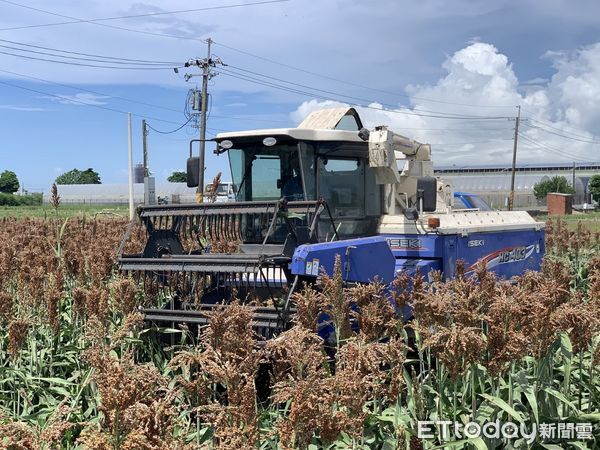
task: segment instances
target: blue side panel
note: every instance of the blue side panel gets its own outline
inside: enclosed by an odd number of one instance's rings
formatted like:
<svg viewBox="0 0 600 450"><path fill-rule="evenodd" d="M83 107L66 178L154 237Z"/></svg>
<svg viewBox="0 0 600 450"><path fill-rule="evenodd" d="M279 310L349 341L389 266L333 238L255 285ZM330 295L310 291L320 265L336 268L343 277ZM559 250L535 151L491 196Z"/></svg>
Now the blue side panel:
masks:
<svg viewBox="0 0 600 450"><path fill-rule="evenodd" d="M484 262L489 270L495 272L501 278L508 279L517 275L522 275L525 271L532 270L536 271L540 270L544 251L544 230L519 230L489 233L474 233L467 236L448 236L445 247L444 264L444 274L447 279L455 276L456 261L465 260L465 273L473 272L475 264L480 260Z"/></svg>
<svg viewBox="0 0 600 450"><path fill-rule="evenodd" d="M317 277L322 267L330 275L332 274L336 255L340 255L342 266L342 275L345 281L366 282L372 281L377 277L380 281L388 283L392 281L395 273L395 258L385 238L381 236L370 237L314 244L301 245L295 251L290 266L291 274Z"/></svg>
<svg viewBox="0 0 600 450"><path fill-rule="evenodd" d="M515 230L513 231L473 233L465 236L459 235L386 235L299 246L294 253L290 267L292 274L306 276L317 277L322 267L328 274L332 274L336 255L340 255L344 281L370 282L376 277L383 282L391 282L397 271L402 270L412 273L418 268L423 275L433 269L442 271L445 279L455 278L457 262L462 259L465 263L465 273L472 273L477 262L481 260L486 264L488 270L496 272L499 277L507 279L517 275L521 275L528 270L540 271L544 250L544 230Z"/></svg>
<svg viewBox="0 0 600 450"><path fill-rule="evenodd" d="M424 276L427 281L428 275L432 270L442 270L441 260L437 259L428 260L422 259L396 259L396 263L395 270L396 273L404 272L411 276L415 275L418 269L420 274Z"/></svg>
<svg viewBox="0 0 600 450"><path fill-rule="evenodd" d="M448 235L444 237L443 252L443 269L442 269L445 279L450 279L455 277L456 268L457 260L457 241L458 237L455 235Z"/></svg>
<svg viewBox="0 0 600 450"><path fill-rule="evenodd" d="M435 270L442 271L442 261L438 259L431 259L427 260L423 259L396 259L396 273L405 272L412 278L416 274L417 270L426 280L429 280L429 274ZM412 317L412 312L411 307L405 306L402 312L404 320L407 320ZM397 305L393 306L398 310ZM410 285L407 289L411 289ZM389 300L394 303L392 299Z"/></svg>
<svg viewBox="0 0 600 450"><path fill-rule="evenodd" d="M427 279L433 270L441 270L445 279L455 278L457 262L462 259L465 263L465 273L473 273L475 265L478 261L483 261L489 270L497 273L500 278L510 278L517 275L521 275L528 270L540 270L544 251L544 230L511 230L500 232L472 233L468 235L440 235L434 234L412 235L385 235L324 243L303 245L298 247L294 253L290 267L292 274L317 278L321 269L332 275L336 255L340 255L342 266L342 276L345 281L364 282L372 281L377 277L382 283L390 284L397 273L403 272L412 277L417 271ZM321 323L319 333L327 342L331 339L333 327L324 314L320 319ZM404 320L410 319L412 312L409 307L405 307L402 312Z"/></svg>
<svg viewBox="0 0 600 450"><path fill-rule="evenodd" d="M388 234L382 235L387 241L395 257L400 258L440 258L443 253L443 245L444 241L443 236L435 234L409 234L397 235Z"/></svg>

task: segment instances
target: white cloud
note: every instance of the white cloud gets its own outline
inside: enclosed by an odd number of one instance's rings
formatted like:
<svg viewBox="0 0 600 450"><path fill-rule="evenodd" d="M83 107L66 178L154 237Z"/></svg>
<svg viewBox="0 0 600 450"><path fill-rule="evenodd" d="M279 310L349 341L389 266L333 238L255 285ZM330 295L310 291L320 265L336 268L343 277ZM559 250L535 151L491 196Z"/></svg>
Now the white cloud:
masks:
<svg viewBox="0 0 600 450"><path fill-rule="evenodd" d="M433 84L413 85L407 87L411 105L410 109L400 107L393 110L377 110L381 105L373 104L358 109L364 123L369 127L385 124L400 133L432 144L434 159L437 165L472 165L495 164L507 165L511 162L514 128L514 120L508 119L516 115L516 105L522 105L522 122L518 158L519 163L563 162L577 160L600 161L600 145L579 141L591 141L595 139L594 134L600 130L600 44L589 46L572 53L551 54L556 73L545 85L532 85L524 94L519 91L519 81L507 56L501 53L491 44L476 42L456 52L442 64L447 74ZM303 103L290 115L297 123L311 111L325 107L341 106L338 102L310 100ZM457 114L485 117L501 117L497 119L459 119L426 117L440 113L444 115ZM579 142L559 135L578 137Z"/></svg>
<svg viewBox="0 0 600 450"><path fill-rule="evenodd" d="M541 77L536 77L529 80L521 81L520 80L520 85L523 86L536 85L534 86L544 85L548 83L549 79Z"/></svg>
<svg viewBox="0 0 600 450"><path fill-rule="evenodd" d="M557 71L549 84L548 95L550 101L556 112L556 119L577 127L582 127L600 132L600 42L573 52L547 53Z"/></svg>
<svg viewBox="0 0 600 450"><path fill-rule="evenodd" d="M91 105L105 105L108 103L101 100L110 99L110 96L98 95L90 93L78 93L76 94L57 94L56 93L57 97L53 96L43 96L42 98L48 99L59 102L59 103L69 105L80 105L84 104Z"/></svg>
<svg viewBox="0 0 600 450"><path fill-rule="evenodd" d="M25 105L17 105L3 104L5 105L0 105L0 109L10 110L14 111L33 112L40 112L47 111L47 109L41 107L37 107Z"/></svg>
<svg viewBox="0 0 600 450"><path fill-rule="evenodd" d="M417 109L433 109L440 110L440 103L427 102L422 99L434 99L440 102L448 102L449 106L441 108L448 111L470 115L482 115L480 111L484 110L465 105L481 105L497 107L511 107L521 102L521 96L517 91L518 81L506 56L498 52L496 48L490 44L478 42L470 45L458 51L441 65L448 73L434 85L408 85L407 91L411 97L411 101Z"/></svg>
<svg viewBox="0 0 600 450"><path fill-rule="evenodd" d="M138 18L133 18L131 23L136 23L136 26L140 26L147 31L158 33L190 37L200 37L207 32L214 31L216 27L213 25L200 25L189 19L194 17L189 15L179 14L181 15L165 15L149 16ZM167 10L155 6L142 3L133 3L129 8L124 15L132 15L152 13L162 13L171 10L172 6L167 6Z"/></svg>

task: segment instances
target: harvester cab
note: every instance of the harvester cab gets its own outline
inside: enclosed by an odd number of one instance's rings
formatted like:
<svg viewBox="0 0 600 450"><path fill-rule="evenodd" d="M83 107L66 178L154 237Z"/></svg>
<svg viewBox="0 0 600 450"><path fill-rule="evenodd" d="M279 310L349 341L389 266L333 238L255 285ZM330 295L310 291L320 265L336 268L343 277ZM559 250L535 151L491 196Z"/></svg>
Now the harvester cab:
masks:
<svg viewBox="0 0 600 450"><path fill-rule="evenodd" d="M122 271L142 279L151 292L167 292L163 308L145 310L146 319L152 321L206 323L206 310L235 297L254 305L254 324L258 332L267 337L287 327L293 307L292 294L302 282L314 282L322 271L332 274L336 256L341 259L344 280L349 283L366 283L376 279L390 284L397 272L424 273L439 269L448 279L455 275L457 260L464 259L469 271L480 258L500 275L508 277L539 267L543 251L543 224L537 223L525 212L453 211L453 186L434 177L430 146L402 136L382 126L369 131L364 128L356 111L351 108L337 108L312 112L297 128L258 130L217 134L215 153L228 156L236 202L153 206L140 206L137 214L147 233L147 241L142 253L120 256L119 263ZM190 184L197 180L197 159L188 161Z"/></svg>

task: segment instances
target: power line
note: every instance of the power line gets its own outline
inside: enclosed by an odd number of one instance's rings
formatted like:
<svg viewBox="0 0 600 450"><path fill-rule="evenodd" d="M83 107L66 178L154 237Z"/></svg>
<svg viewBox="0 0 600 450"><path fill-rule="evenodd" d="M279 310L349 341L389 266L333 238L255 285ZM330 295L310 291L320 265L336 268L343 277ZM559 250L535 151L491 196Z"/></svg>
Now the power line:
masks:
<svg viewBox="0 0 600 450"><path fill-rule="evenodd" d="M36 45L15 41L0 39L1 42L27 47L46 50L63 53L84 56L106 59L106 60L123 61L130 63L144 63L156 65L167 65L171 66L181 64L179 62L148 60L127 58L108 56L93 54L71 51ZM17 49L23 51L28 51L25 49Z"/></svg>
<svg viewBox="0 0 600 450"><path fill-rule="evenodd" d="M512 138L498 138L496 139L492 139L481 141L464 142L436 143L429 143L429 145L436 146L445 146L464 145L481 144L494 142L499 141L512 141Z"/></svg>
<svg viewBox="0 0 600 450"><path fill-rule="evenodd" d="M40 61L56 63L60 64L77 66L90 67L110 69L131 70L172 70L172 68L164 67L131 67L115 66L92 64L80 63L69 61L52 60L52 59L33 57L34 56L21 55L4 51L0 51L0 54L32 60L36 60Z"/></svg>
<svg viewBox="0 0 600 450"><path fill-rule="evenodd" d="M415 110L411 111L401 111L395 110L385 110L389 112L435 118L448 118L481 119L490 120L503 119L509 117L494 117L478 116L462 115L451 113L445 113L433 111L421 110L416 111L430 112L434 115L429 115L415 112ZM247 76L241 78L238 73L238 78L248 81L279 89L284 90L302 95L308 95L314 98L314 94L293 89L272 83L265 84L264 80L261 80ZM96 23L94 19L87 20L74 18L67 16L40 9L18 4L7 0L0 0L2 2L50 14L73 19L79 22L91 23L99 25L106 25ZM30 57L23 55L17 55L5 52L0 52L12 56L40 60L48 62L96 67L96 66L78 63L72 63L61 61ZM331 91L326 91L299 84L249 71L246 72L258 74L257 75L271 78L293 85L313 89L327 93L331 93ZM102 66L97 66L106 68L119 68L124 69L124 67ZM337 93L332 94L349 98L356 98ZM381 109L370 106L364 106L363 107L379 110ZM339 101L338 99L332 99L325 97L320 98ZM237 77L232 73L228 73L229 76ZM105 18L100 20L115 19L113 18ZM146 69L159 69L151 67ZM162 36L167 36L169 35L158 34ZM140 31L138 30L127 30L130 31ZM56 57L58 55L49 55ZM59 55L58 57L65 57ZM365 99L358 99L363 101ZM395 106L390 107L395 108Z"/></svg>
<svg viewBox="0 0 600 450"><path fill-rule="evenodd" d="M552 129L577 136L577 133L570 132L565 130L566 129L576 130L576 131L584 133L589 133L589 131L581 128L574 127L570 125L559 128L555 127L554 124L543 120L531 118L530 120L531 120ZM579 136L582 137L587 138L587 136Z"/></svg>
<svg viewBox="0 0 600 450"><path fill-rule="evenodd" d="M73 19L75 23L87 23L107 28L147 35L180 39L184 39L197 41L205 43L205 39L194 38L187 36L181 36L162 33L151 32L147 31L128 28L109 24L96 22L93 20L86 20L41 9L19 4L5 0L0 0L2 2L10 4L38 12L44 13L55 16L64 18ZM24 27L16 27L0 29L0 31L7 31L13 29L18 29L31 28L36 26L26 26ZM50 24L46 24L43 26L50 26Z"/></svg>
<svg viewBox="0 0 600 450"><path fill-rule="evenodd" d="M268 0L256 2L225 5L173 11L166 11L110 17L90 19L81 19L21 4L7 0L0 0L1 2L15 6L32 10L72 20L65 22L60 22L3 28L0 31L18 30L23 29L36 28L79 23L92 23L97 24L97 22L136 18L154 16L205 11L225 9L276 3L287 2L291 0Z"/></svg>
<svg viewBox="0 0 600 450"><path fill-rule="evenodd" d="M281 82L294 86L295 86L329 94L335 95L339 97L370 103L374 102L373 100L350 96L336 92L321 89L298 83L292 82L279 78L230 65L226 66L239 70L236 72L232 71L229 69L222 71L226 73L231 73L261 81L260 79L254 78L244 73L238 73L241 71L264 78ZM441 114L446 114L450 116L453 116L469 118L477 118L482 116L451 113L446 113L435 111L419 109L419 111L426 113ZM394 108L397 106L379 102L377 102L389 108Z"/></svg>
<svg viewBox="0 0 600 450"><path fill-rule="evenodd" d="M153 127L148 123L146 123L146 126L150 129L160 134L171 134L176 132L180 130L184 127L191 121L191 116L187 121L182 124L182 125L175 129L170 131L163 131L156 129Z"/></svg>
<svg viewBox="0 0 600 450"><path fill-rule="evenodd" d="M562 152L560 149L555 148L534 140L530 138L526 135L520 132L519 131L519 136L523 139L534 145L538 147L546 150L554 155L573 160L580 162L590 162L586 160L574 155Z"/></svg>
<svg viewBox="0 0 600 450"><path fill-rule="evenodd" d="M87 92L97 95L110 97L132 103L151 107L168 111L179 113L182 111L177 109L176 109L132 99L125 97L104 93L97 91L62 83L60 83L36 77L2 69L0 69L0 73L1 72L46 83L63 87L66 87L75 90Z"/></svg>
<svg viewBox="0 0 600 450"><path fill-rule="evenodd" d="M0 72L6 73L56 85L84 91L99 95L105 95L125 101L179 113L179 110L141 101L135 100L120 96L111 95L92 90L56 82L11 71L0 69ZM274 122L271 120L264 119L244 118L235 116L213 115L214 118L221 118L235 120L265 122ZM288 89L284 86L268 83L267 86L277 88L307 96L315 96L311 93L294 89ZM421 116L425 116L424 114L414 113L408 111L386 110L365 105L362 107L383 111ZM447 118L482 119L502 119L505 117L457 116L448 116ZM333 99L326 97L320 97L321 99L334 100L338 101L337 99ZM257 79L249 79L245 81L252 81L257 82ZM438 130L448 130L445 128L438 128ZM421 129L425 130L425 128L416 128ZM259 80L259 84L262 84Z"/></svg>
<svg viewBox="0 0 600 450"><path fill-rule="evenodd" d="M403 130L413 130L436 131L455 131L476 132L499 131L505 131L514 129L512 128L508 128L504 127L500 128L495 128L479 127L475 128L449 128L445 127L439 128L412 127L395 127L396 129Z"/></svg>
<svg viewBox="0 0 600 450"><path fill-rule="evenodd" d="M27 91L56 98L70 102L80 104L84 106L88 106L121 114L128 114L128 112L121 110L101 105L92 104L82 101L47 92L29 88L2 81L0 81L0 84L5 85L10 87ZM163 134L170 134L180 130L182 128L189 123L189 120L180 125L175 122L150 116L133 113L131 113L132 116L173 124L179 125L177 129L165 132L166 131L157 130L149 125L147 126L156 132ZM552 149L534 141L521 133L518 134L526 140L534 144L552 151ZM450 143L442 144L434 144L437 145L462 145L480 143L486 143L492 141L480 141L478 142ZM582 162L586 162L585 160L566 154L559 154L564 157L569 157ZM209 130L218 131L226 131L212 128ZM510 139L501 139L505 141Z"/></svg>
<svg viewBox="0 0 600 450"><path fill-rule="evenodd" d="M556 127L548 123L537 119L531 118L530 119L530 120L541 125L542 126L558 131L565 133L571 134L574 136L583 138L588 139L588 136L584 136L574 133L566 131L564 129ZM579 130L585 132L587 132L584 130Z"/></svg>
<svg viewBox="0 0 600 450"><path fill-rule="evenodd" d="M174 65L169 65L169 67L165 67L165 64L145 63L138 63L121 61L117 61L94 58L90 58L77 56L70 56L54 53L56 52L47 52L36 50L24 49L17 47L0 44L0 47L18 51L20 52L37 54L47 56L58 58L63 58L69 60L86 61L124 65L133 65L154 67L159 66L158 68L163 69L172 69Z"/></svg>
<svg viewBox="0 0 600 450"><path fill-rule="evenodd" d="M205 8L190 10L172 11L166 12L93 19L82 19L20 4L7 0L0 0L2 2L55 16L71 19L71 21L59 23L7 28L0 29L1 31L74 23L88 23L131 32L170 38L199 41L205 43L205 39L194 38L189 36L175 35L163 33L157 33L123 27L100 23L100 21L113 20L164 14L175 14L181 12L199 11L211 9L218 9L274 3L285 2L290 0L275 0L234 5L224 5L219 7ZM412 97L405 94L388 91L343 80L294 66L271 59L260 56L228 45L213 41L214 44L267 62L322 78L340 83L373 91L420 101L452 105L472 107L495 108L512 108L512 105L486 105L462 103L431 99L420 97Z"/></svg>
<svg viewBox="0 0 600 450"><path fill-rule="evenodd" d="M341 94L340 93L317 88L303 84L296 83L279 78L245 69L228 64L227 67L231 68L254 75L265 78L304 88L307 88L316 91L334 95L364 102L374 102L372 100ZM476 118L481 117L470 114L465 114L447 113L439 111L433 111L425 109L419 109L415 108L412 110L417 110L424 113L441 114L446 114L450 116L465 117L472 118L472 117ZM389 108L396 108L396 106L380 102L377 102ZM231 72L239 75L251 77L247 75L236 72Z"/></svg>
<svg viewBox="0 0 600 450"><path fill-rule="evenodd" d="M376 88L336 78L288 64L284 63L233 47L219 42L213 41L214 44L222 47L254 58L290 69L311 75L351 86L387 94L406 98L434 103L472 107L497 108L513 108L515 105L508 105L504 106L498 105L479 105L430 99L419 97L412 97L406 94L389 91Z"/></svg>
<svg viewBox="0 0 600 450"><path fill-rule="evenodd" d="M319 92L335 95L339 97L366 102L371 102L371 100L366 99L342 94L327 90L317 88L293 82L287 81L283 79L259 73L249 70L240 68L227 64L227 67L230 68L237 69L238 71L233 71L229 69L220 69L221 72L228 74L233 74L241 76L248 77L249 79L261 81L260 78L256 78L246 74L246 73L268 79L277 81L285 83L294 86L302 88L310 89ZM240 73L239 71L245 72L245 73Z"/></svg>
<svg viewBox="0 0 600 450"><path fill-rule="evenodd" d="M104 110L121 114L129 114L129 112L110 107L88 103L87 102L42 91L17 85L0 80L0 84L5 85L10 87L27 91L64 100L70 103L75 103ZM176 122L151 116L134 113L131 113L132 116L144 119L148 119L165 123L180 125L178 122ZM207 130L216 131L226 131L221 129L207 128ZM208 133L214 135L214 133L210 132Z"/></svg>
<svg viewBox="0 0 600 450"><path fill-rule="evenodd" d="M247 76L243 76L227 71L220 69L220 72L227 76L245 81L288 92L295 93L300 95L324 100L341 101L338 99L293 88L264 80L260 80L256 78ZM437 114L425 114L413 111L404 111L393 109L386 109L357 103L357 105L365 108L384 112L433 118L455 119L470 120L499 120L510 119L510 117L504 116L456 116Z"/></svg>
<svg viewBox="0 0 600 450"><path fill-rule="evenodd" d="M585 139L581 139L563 134L552 131L539 126L528 125L528 127L534 129L538 129L549 134L555 135L564 138L569 139L575 141L592 144L595 145L600 145L600 141Z"/></svg>
<svg viewBox="0 0 600 450"><path fill-rule="evenodd" d="M101 92L81 87L63 83L60 83L37 77L3 69L0 69L1 72L20 77L34 80L79 91L83 91L97 95L104 96L132 103L172 112L181 113L181 110L164 106L133 99L126 97ZM246 121L265 122L274 123L272 122L289 123L284 121L282 121L256 118L233 116L211 114L211 118L225 119L239 121Z"/></svg>
<svg viewBox="0 0 600 450"><path fill-rule="evenodd" d="M14 88L32 92L39 94L56 98L70 102L105 110L122 114L128 114L129 112L121 110L106 106L93 104L83 101L55 94L50 93L43 91L9 83L4 81L0 81L0 84L8 86ZM180 123L150 116L131 113L131 115L136 117L149 119L166 123L178 125Z"/></svg>
<svg viewBox="0 0 600 450"><path fill-rule="evenodd" d="M228 116L224 115L211 114L210 117L217 119L228 119L240 121L251 121L255 122L276 123L289 124L290 122L288 121L273 119L252 118L250 117Z"/></svg>
<svg viewBox="0 0 600 450"><path fill-rule="evenodd" d="M546 151L556 156L567 159L572 160L577 160L583 162L584 160L577 157L573 155L568 155L545 145L540 142L538 142L519 132L519 137L541 149Z"/></svg>

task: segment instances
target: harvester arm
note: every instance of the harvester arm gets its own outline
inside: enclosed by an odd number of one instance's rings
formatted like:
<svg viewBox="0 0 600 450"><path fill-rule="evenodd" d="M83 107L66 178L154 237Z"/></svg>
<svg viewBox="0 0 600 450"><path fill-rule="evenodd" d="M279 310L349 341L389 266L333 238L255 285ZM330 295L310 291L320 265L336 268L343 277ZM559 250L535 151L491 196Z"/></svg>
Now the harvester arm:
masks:
<svg viewBox="0 0 600 450"><path fill-rule="evenodd" d="M385 195L388 212L392 214L399 214L406 208L417 205L417 182L418 178L433 176L433 164L431 160L431 149L429 144L423 144L398 134L388 129L384 126L379 126L369 133L369 166L375 171L377 184L385 185Z"/></svg>

